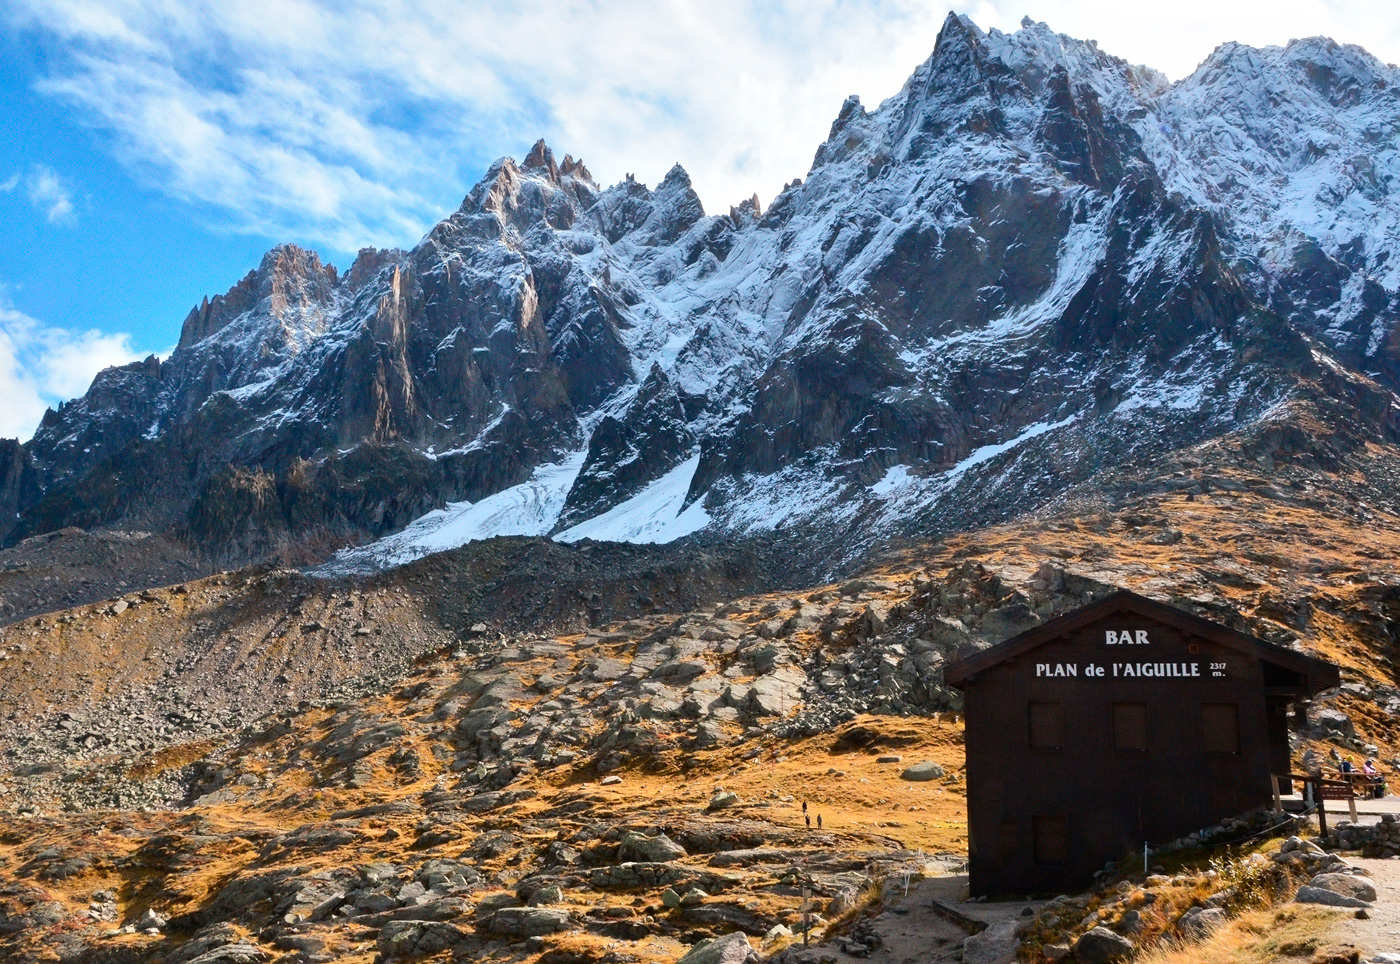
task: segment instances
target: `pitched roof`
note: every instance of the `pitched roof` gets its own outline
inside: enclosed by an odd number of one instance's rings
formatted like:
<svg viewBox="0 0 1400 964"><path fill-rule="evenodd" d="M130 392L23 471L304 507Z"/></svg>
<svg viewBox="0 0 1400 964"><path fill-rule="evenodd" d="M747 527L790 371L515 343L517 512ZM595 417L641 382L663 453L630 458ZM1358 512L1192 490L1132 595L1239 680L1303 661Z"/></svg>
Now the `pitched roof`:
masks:
<svg viewBox="0 0 1400 964"><path fill-rule="evenodd" d="M1299 674L1306 680L1305 689L1309 695L1340 684L1339 670L1334 664L1266 641L1126 590L1121 590L1017 635L995 646L950 664L945 668L944 677L948 684L961 688L978 673L1115 613L1124 612L1148 618L1190 634L1225 646Z"/></svg>

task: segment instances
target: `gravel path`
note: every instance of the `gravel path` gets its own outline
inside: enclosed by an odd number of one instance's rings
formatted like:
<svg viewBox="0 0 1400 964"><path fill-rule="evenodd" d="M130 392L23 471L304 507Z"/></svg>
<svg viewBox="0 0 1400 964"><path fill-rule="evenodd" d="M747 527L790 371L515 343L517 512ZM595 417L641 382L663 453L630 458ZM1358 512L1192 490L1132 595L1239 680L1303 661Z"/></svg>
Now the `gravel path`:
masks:
<svg viewBox="0 0 1400 964"><path fill-rule="evenodd" d="M1038 910L1044 905L1043 901L977 903L967 901L967 876L958 874L928 878L912 883L907 896L897 894L874 921L874 929L882 939L883 945L862 959L843 953L836 942L816 947L805 953L793 953L793 964L834 960L837 964L963 964L963 943L968 933L933 908L934 900L967 916L990 924L1009 919L1020 920L1024 909Z"/></svg>
<svg viewBox="0 0 1400 964"><path fill-rule="evenodd" d="M1363 960L1381 953L1400 953L1400 860L1347 857L1348 862L1367 871L1371 875L1378 892L1378 898L1367 920L1346 919L1339 923L1338 932L1357 945L1363 951Z"/></svg>

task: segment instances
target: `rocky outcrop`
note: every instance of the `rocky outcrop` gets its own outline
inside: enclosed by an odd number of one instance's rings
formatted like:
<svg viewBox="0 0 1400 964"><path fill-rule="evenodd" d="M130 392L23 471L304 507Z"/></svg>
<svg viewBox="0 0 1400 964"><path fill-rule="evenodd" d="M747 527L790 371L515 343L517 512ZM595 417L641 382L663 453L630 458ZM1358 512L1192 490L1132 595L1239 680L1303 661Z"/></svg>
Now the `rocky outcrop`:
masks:
<svg viewBox="0 0 1400 964"><path fill-rule="evenodd" d="M586 459L569 492L557 525L561 529L599 514L629 498L676 466L688 456L697 439L690 427L682 399L661 367L655 363L622 417L605 416L591 435Z"/></svg>
<svg viewBox="0 0 1400 964"><path fill-rule="evenodd" d="M28 451L14 439L0 439L0 543L4 540L16 526L22 509L31 505L37 500L40 490L37 475Z"/></svg>

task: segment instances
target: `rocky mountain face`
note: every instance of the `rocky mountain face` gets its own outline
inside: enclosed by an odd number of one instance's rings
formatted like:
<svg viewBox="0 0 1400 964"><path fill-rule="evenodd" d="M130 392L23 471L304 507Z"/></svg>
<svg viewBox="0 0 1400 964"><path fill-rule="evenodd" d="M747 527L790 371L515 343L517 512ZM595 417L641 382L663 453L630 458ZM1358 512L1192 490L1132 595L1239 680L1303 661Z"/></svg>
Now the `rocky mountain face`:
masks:
<svg viewBox="0 0 1400 964"><path fill-rule="evenodd" d="M343 275L308 251L280 246L231 290L192 309L173 355L103 372L86 395L48 414L32 442L0 448L0 531L12 541L69 525L168 532L212 564L314 560L421 520L419 534L366 566L497 533L665 541L702 529L716 537L803 531L841 560L894 535L948 531L999 520L1140 460L1283 417L1298 398L1354 412L1359 440L1395 438L1397 271L1400 73L1357 49L1315 39L1260 50L1227 44L1178 84L1030 21L1010 36L950 15L928 60L877 110L848 98L808 171L761 210L757 200L708 216L679 165L653 189L630 179L603 189L582 164L539 143L521 163L502 159L412 251L363 251Z"/></svg>

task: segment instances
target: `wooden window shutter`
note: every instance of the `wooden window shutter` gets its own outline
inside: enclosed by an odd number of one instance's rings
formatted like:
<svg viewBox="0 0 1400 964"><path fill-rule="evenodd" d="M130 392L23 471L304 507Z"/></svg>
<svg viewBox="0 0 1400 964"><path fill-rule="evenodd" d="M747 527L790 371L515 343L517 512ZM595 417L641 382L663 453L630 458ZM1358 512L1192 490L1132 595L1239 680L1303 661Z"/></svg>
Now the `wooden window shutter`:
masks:
<svg viewBox="0 0 1400 964"><path fill-rule="evenodd" d="M1203 744L1205 752L1219 754L1236 754L1240 753L1238 707L1235 703L1204 703L1201 709L1203 736Z"/></svg>
<svg viewBox="0 0 1400 964"><path fill-rule="evenodd" d="M1031 750L1062 750L1065 744L1065 731L1063 705L1058 702L1030 702L1029 707L1029 741Z"/></svg>
<svg viewBox="0 0 1400 964"><path fill-rule="evenodd" d="M1135 703L1122 702L1112 704L1112 732L1114 748L1121 751L1147 752L1149 748L1148 719L1148 709L1145 703Z"/></svg>

